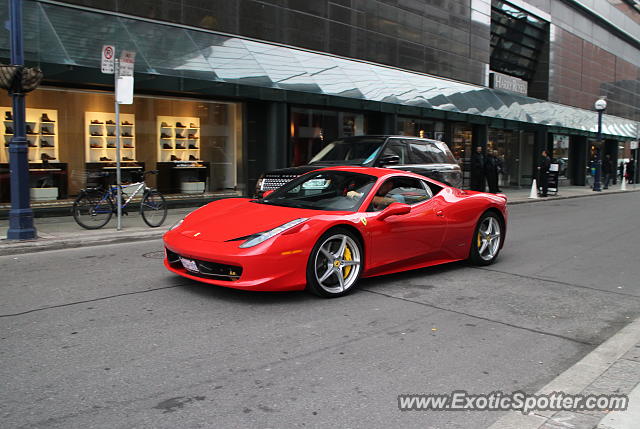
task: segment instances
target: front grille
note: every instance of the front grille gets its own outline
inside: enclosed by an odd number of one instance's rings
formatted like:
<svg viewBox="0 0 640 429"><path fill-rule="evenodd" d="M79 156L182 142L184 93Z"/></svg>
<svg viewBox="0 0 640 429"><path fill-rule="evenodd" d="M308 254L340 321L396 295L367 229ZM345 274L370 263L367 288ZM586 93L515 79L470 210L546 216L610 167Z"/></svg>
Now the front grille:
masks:
<svg viewBox="0 0 640 429"><path fill-rule="evenodd" d="M270 190L274 190L278 188L292 180L298 177L298 175L282 175L280 176L265 176L262 181L261 190L263 191Z"/></svg>
<svg viewBox="0 0 640 429"><path fill-rule="evenodd" d="M188 273L195 276L209 279L225 281L234 281L239 279L242 273L242 267L224 264L209 261L205 261L189 258L195 262L199 271L198 273L187 270ZM183 268L180 259L180 255L167 249L166 250L167 258L170 265L175 268Z"/></svg>

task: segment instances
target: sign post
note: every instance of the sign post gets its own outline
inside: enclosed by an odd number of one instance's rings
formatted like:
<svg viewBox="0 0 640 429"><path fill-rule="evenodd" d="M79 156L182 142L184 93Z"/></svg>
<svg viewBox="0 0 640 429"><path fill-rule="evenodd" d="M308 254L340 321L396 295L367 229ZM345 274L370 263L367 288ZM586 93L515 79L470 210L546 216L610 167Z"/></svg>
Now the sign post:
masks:
<svg viewBox="0 0 640 429"><path fill-rule="evenodd" d="M117 208L117 229L119 232L122 228L122 222L121 155L121 135L120 104L133 104L133 77L135 58L135 52L123 50L121 53L120 60L116 59L116 50L114 45L104 45L102 49L102 56L101 69L103 73L114 74L115 93L116 151L116 174L117 200L116 204Z"/></svg>

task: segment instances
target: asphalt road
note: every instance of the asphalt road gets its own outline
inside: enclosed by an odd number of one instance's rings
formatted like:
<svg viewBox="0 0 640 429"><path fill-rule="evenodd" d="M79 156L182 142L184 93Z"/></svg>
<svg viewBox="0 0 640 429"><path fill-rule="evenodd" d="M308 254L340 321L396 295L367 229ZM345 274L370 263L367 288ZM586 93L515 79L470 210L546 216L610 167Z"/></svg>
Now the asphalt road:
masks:
<svg viewBox="0 0 640 429"><path fill-rule="evenodd" d="M160 240L0 257L0 428L106 428L357 427L484 428L499 418L500 412L399 412L396 395L406 393L446 393L462 389L477 393L499 390L533 393L640 314L640 221L640 196L625 194L512 206L507 242L498 263L483 269L458 263L362 281L355 294L327 301L304 293L249 293L203 285L171 275L162 268Z"/></svg>

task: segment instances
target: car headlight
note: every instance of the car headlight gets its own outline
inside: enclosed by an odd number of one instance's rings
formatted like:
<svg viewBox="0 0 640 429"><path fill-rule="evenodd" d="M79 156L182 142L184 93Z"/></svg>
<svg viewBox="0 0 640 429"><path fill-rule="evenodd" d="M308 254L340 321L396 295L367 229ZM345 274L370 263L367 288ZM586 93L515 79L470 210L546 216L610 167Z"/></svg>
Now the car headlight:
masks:
<svg viewBox="0 0 640 429"><path fill-rule="evenodd" d="M183 223L184 219L183 217L182 219L181 219L172 226L171 227L169 230L170 231L175 229L181 225Z"/></svg>
<svg viewBox="0 0 640 429"><path fill-rule="evenodd" d="M271 230L255 234L249 239L243 243L238 247L242 248L249 248L257 245L271 238L308 220L308 218L299 218L294 220L272 229Z"/></svg>

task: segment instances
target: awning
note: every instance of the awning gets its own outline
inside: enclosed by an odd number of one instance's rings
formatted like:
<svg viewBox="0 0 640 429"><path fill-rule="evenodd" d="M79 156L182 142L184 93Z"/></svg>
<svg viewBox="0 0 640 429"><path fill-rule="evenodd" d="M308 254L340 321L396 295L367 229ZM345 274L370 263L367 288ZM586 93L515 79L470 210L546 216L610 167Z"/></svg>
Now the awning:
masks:
<svg viewBox="0 0 640 429"><path fill-rule="evenodd" d="M229 36L182 26L126 17L107 12L98 12L40 1L24 1L24 19L25 57L29 63L70 65L100 69L100 46L107 44L136 52L135 73L170 76L288 91L293 91L423 108L548 126L556 128L593 133L597 132L597 114L592 111L571 107L508 92L345 58ZM602 131L604 135L626 138L637 138L637 123L631 120L604 114ZM3 27L0 31L0 57L9 58L9 32ZM8 20L8 0L0 0L0 22Z"/></svg>

